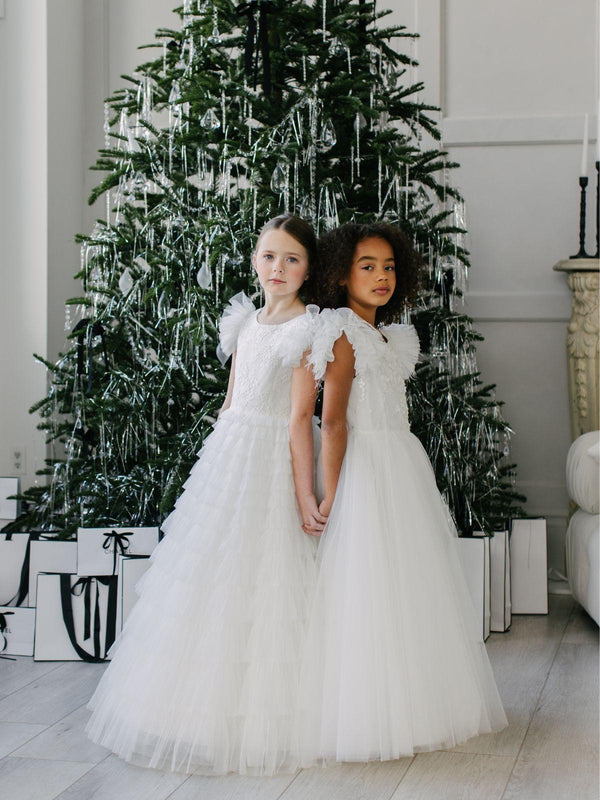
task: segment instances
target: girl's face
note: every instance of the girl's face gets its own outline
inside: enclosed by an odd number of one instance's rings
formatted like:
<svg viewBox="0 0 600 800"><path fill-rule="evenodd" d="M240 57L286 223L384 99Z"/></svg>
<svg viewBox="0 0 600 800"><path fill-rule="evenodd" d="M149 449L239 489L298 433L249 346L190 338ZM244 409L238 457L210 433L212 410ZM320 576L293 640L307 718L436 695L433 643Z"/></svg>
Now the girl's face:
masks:
<svg viewBox="0 0 600 800"><path fill-rule="evenodd" d="M358 243L354 252L351 266L348 276L339 284L346 287L349 305L353 303L364 308L380 307L386 304L390 299L396 286L396 268L393 249L388 240L376 237L370 237L362 240Z"/></svg>
<svg viewBox="0 0 600 800"><path fill-rule="evenodd" d="M276 296L296 294L306 279L309 266L309 258L306 249L293 237L282 228L268 230L261 236L253 255L253 264L256 270L261 285L265 291Z"/></svg>

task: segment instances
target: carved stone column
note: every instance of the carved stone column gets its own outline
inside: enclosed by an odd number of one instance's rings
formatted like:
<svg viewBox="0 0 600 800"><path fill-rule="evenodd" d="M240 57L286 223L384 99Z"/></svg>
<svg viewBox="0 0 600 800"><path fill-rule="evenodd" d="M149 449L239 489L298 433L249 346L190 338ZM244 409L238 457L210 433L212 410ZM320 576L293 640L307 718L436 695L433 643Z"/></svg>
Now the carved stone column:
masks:
<svg viewBox="0 0 600 800"><path fill-rule="evenodd" d="M599 322L599 269L600 261L596 259L567 259L558 262L552 269L567 272L567 283L572 292L572 313L567 329L568 382L570 405L571 435L573 440L583 433L600 429L599 390L600 371L599 366L600 343Z"/></svg>

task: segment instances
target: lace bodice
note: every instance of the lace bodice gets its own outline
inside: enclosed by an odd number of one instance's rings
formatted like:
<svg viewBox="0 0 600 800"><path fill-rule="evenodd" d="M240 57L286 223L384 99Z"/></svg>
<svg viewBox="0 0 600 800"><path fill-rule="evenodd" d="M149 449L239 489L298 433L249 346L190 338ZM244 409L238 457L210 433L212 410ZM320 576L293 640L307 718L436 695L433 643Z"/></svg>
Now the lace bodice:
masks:
<svg viewBox="0 0 600 800"><path fill-rule="evenodd" d="M234 387L230 409L234 413L251 418L254 422L268 424L274 423L288 424L291 408L291 381L293 368L299 366L303 353L311 347L319 310L318 306L309 304L304 313L287 322L276 324L262 324L257 319L259 311L244 293L240 293L231 299L220 321L220 351L226 358L237 349Z"/></svg>
<svg viewBox="0 0 600 800"><path fill-rule="evenodd" d="M410 429L405 389L405 381L413 372L420 350L418 335L412 324L392 324L376 329L348 308L324 309L319 316L319 324L309 359L316 377L324 378L327 362L333 361L333 344L344 332L353 347L355 358L355 376L350 394L347 411L348 427L366 431L375 430ZM388 341L384 341L381 332Z"/></svg>

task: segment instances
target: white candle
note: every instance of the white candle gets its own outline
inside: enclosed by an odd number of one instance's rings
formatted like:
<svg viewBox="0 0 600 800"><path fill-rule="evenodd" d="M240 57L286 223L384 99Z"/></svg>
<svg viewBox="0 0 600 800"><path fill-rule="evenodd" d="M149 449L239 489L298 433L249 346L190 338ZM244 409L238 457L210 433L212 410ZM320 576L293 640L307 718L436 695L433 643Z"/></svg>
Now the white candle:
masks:
<svg viewBox="0 0 600 800"><path fill-rule="evenodd" d="M588 155L588 114L585 114L584 123L583 145L582 152L580 172L580 177L587 177Z"/></svg>

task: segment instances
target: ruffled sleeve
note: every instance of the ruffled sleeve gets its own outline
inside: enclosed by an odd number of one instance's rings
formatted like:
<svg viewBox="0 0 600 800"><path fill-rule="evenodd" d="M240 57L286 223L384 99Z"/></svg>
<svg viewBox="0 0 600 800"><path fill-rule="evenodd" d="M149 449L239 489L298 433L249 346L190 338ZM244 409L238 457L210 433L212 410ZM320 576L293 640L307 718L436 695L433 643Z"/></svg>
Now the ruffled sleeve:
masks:
<svg viewBox="0 0 600 800"><path fill-rule="evenodd" d="M328 362L334 361L333 346L338 338L345 333L354 350L356 375L363 374L376 355L376 342L371 333L349 308L343 307L336 309L324 309L319 316L317 328L313 344L313 348L309 361L311 365L316 379L320 380L324 377Z"/></svg>
<svg viewBox="0 0 600 800"><path fill-rule="evenodd" d="M410 324L392 324L382 328L382 331L394 349L394 353L401 377L405 380L414 374L416 364L418 360L420 352L420 342L414 325Z"/></svg>
<svg viewBox="0 0 600 800"><path fill-rule="evenodd" d="M283 366L294 368L299 366L304 353L312 348L317 328L319 315L319 306L312 304L308 304L304 313L283 328L284 333L279 344L279 352Z"/></svg>
<svg viewBox="0 0 600 800"><path fill-rule="evenodd" d="M308 362L312 369L316 380L321 380L325 374L327 363L334 360L333 347L334 344L341 334L342 330L341 325L341 320L336 309L328 309L323 309L316 320L315 331L312 346L312 350L308 358Z"/></svg>
<svg viewBox="0 0 600 800"><path fill-rule="evenodd" d="M241 329L249 317L256 309L249 297L242 291L232 297L225 309L219 323L219 344L217 348L217 356L223 366L236 348L238 336Z"/></svg>

